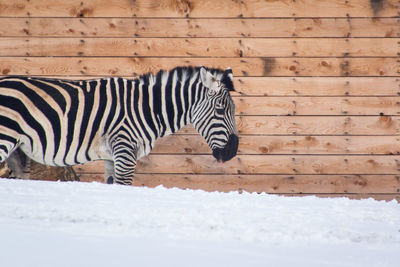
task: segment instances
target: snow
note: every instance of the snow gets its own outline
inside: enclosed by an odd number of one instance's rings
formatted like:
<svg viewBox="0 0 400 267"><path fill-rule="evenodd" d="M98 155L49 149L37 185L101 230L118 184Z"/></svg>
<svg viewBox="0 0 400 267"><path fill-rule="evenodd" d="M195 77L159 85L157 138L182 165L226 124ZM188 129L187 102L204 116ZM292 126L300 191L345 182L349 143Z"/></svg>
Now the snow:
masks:
<svg viewBox="0 0 400 267"><path fill-rule="evenodd" d="M400 204L396 201L387 202L370 199L362 200L350 200L345 198L289 197L264 194L206 192L198 190L167 189L162 187L151 188L128 187L95 183L31 181L0 179L0 265L9 267L20 266L165 266L357 266L398 266L400 259Z"/></svg>

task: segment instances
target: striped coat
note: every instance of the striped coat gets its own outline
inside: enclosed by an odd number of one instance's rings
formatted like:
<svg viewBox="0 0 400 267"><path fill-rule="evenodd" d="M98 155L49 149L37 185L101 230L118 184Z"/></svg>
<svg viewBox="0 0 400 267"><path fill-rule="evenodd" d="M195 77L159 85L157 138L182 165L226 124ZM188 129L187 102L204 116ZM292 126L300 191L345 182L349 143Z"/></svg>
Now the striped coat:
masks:
<svg viewBox="0 0 400 267"><path fill-rule="evenodd" d="M6 159L14 177L26 177L26 156L40 163L55 166L69 166L95 160L106 160L105 178L109 182L115 182L123 184L131 184L137 160L150 153L156 139L175 132L185 125L192 123L198 132L205 138L217 160L227 161L237 154L238 140L234 114L234 104L229 92L233 90L232 75L231 70L207 69L203 67L178 67L168 71L160 71L155 74L147 74L132 80L115 77L92 80L73 81L27 77L6 77L0 79L0 163Z"/></svg>

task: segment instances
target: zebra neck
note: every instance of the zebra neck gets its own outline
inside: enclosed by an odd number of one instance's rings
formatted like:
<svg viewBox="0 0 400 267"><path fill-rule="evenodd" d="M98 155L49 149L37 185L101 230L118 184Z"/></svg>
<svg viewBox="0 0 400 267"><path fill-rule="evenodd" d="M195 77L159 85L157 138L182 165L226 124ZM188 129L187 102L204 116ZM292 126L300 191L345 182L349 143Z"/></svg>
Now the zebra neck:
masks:
<svg viewBox="0 0 400 267"><path fill-rule="evenodd" d="M139 79L131 81L133 90L133 106L138 111L136 115L139 116L142 123L141 127L145 132L147 138L156 139L174 133L186 125L191 124L192 114L192 109L196 102L196 97L198 90L198 74L195 73L188 77L181 73L173 72L163 72L154 77L143 77Z"/></svg>
<svg viewBox="0 0 400 267"><path fill-rule="evenodd" d="M166 80L165 83L161 83L161 94L159 98L153 100L155 114L157 114L157 122L159 126L159 137L165 136L177 132L178 130L191 123L192 119L192 110L195 103L196 87L197 87L196 80L188 77L186 80L182 81L183 80L173 79L173 75L170 75L171 80ZM161 99L161 105L159 104Z"/></svg>

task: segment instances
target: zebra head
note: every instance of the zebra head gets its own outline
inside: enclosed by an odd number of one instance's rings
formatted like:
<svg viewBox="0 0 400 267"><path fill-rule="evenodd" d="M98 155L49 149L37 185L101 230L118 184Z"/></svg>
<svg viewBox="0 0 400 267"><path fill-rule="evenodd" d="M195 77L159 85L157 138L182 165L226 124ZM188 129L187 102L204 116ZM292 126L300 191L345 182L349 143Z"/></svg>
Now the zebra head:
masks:
<svg viewBox="0 0 400 267"><path fill-rule="evenodd" d="M195 128L205 139L209 146L213 151L213 156L220 162L224 162L233 158L237 154L239 139L235 119L235 105L230 95L229 91L234 91L232 70L229 68L224 71L214 69L208 70L202 66L200 69L200 89L203 93L201 99L194 109L192 120Z"/></svg>

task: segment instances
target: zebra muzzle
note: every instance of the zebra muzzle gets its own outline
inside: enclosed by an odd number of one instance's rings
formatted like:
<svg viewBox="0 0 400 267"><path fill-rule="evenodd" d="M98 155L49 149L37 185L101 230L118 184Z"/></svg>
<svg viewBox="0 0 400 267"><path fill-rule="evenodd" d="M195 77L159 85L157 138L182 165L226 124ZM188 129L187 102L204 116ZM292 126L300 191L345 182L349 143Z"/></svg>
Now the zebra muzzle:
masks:
<svg viewBox="0 0 400 267"><path fill-rule="evenodd" d="M239 139L237 135L231 134L233 135L230 135L227 143L224 148L217 148L213 150L213 155L216 159L219 162L223 162L221 163L228 161L234 157L237 153L239 141Z"/></svg>

